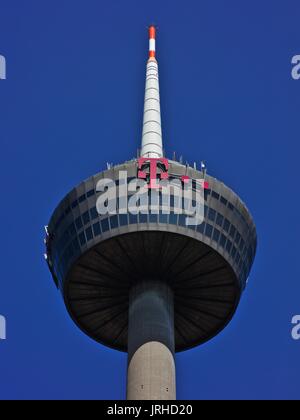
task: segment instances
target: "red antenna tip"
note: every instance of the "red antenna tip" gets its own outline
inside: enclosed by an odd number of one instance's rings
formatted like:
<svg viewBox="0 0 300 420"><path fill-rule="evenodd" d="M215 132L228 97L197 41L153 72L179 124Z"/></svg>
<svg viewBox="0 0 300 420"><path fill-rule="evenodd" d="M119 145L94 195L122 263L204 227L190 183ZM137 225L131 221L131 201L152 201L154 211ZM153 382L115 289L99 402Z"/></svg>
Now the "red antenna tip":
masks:
<svg viewBox="0 0 300 420"><path fill-rule="evenodd" d="M155 39L156 37L156 27L152 25L149 28L149 38L151 39Z"/></svg>
<svg viewBox="0 0 300 420"><path fill-rule="evenodd" d="M149 28L149 58L155 58L156 46L156 27L153 25L152 24Z"/></svg>

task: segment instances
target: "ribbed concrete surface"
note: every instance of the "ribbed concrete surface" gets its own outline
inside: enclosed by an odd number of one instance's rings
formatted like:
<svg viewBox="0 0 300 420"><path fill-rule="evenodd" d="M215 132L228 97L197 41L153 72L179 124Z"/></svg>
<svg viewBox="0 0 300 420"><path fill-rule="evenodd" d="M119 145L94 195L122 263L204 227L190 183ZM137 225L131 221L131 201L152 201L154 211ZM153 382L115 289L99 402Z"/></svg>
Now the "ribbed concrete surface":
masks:
<svg viewBox="0 0 300 420"><path fill-rule="evenodd" d="M160 101L158 69L158 65L156 59L150 59L147 64L144 110L143 128L142 143L141 156L151 158L158 158L163 156L162 135L161 124Z"/></svg>

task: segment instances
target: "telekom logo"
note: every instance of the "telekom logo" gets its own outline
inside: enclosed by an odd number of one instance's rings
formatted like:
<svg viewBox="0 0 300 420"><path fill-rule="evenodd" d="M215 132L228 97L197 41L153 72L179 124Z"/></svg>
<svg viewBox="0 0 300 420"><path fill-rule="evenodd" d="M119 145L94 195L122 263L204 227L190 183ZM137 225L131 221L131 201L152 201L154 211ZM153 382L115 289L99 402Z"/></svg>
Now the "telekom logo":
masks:
<svg viewBox="0 0 300 420"><path fill-rule="evenodd" d="M147 180L149 176L149 189L160 189L161 187L159 184L157 176L159 176L161 180L169 180L169 161L165 158L140 158L138 161L138 178L140 179ZM191 177L187 176L182 176L180 180L184 183L188 183ZM208 182L203 181L203 189L208 189L209 185ZM147 165L149 168L149 173L142 169ZM163 172L158 174L158 166Z"/></svg>
<svg viewBox="0 0 300 420"><path fill-rule="evenodd" d="M138 166L139 170L138 174L138 178L146 180L148 175L144 170L142 170L145 165L148 164L150 168L150 172L149 174L150 178L149 187L151 189L159 189L160 187L159 183L157 181L157 174L158 164L160 164L160 166L165 172L160 173L160 179L163 180L167 180L169 177L168 171L169 169L169 163L167 159L163 158L140 158L138 161Z"/></svg>

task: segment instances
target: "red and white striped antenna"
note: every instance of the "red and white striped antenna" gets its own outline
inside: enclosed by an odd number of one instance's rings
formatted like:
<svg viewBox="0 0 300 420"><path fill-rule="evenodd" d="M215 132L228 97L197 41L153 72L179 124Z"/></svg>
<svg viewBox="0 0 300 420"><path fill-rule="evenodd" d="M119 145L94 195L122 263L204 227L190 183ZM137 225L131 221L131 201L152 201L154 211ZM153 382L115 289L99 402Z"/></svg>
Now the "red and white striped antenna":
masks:
<svg viewBox="0 0 300 420"><path fill-rule="evenodd" d="M152 24L149 28L149 58L155 58L156 52L156 27L153 25Z"/></svg>
<svg viewBox="0 0 300 420"><path fill-rule="evenodd" d="M160 100L159 85L158 64L156 58L156 27L152 24L149 28L149 58L147 64L144 110L143 129L141 152L141 157L148 158L160 158L164 155L162 138L161 119Z"/></svg>

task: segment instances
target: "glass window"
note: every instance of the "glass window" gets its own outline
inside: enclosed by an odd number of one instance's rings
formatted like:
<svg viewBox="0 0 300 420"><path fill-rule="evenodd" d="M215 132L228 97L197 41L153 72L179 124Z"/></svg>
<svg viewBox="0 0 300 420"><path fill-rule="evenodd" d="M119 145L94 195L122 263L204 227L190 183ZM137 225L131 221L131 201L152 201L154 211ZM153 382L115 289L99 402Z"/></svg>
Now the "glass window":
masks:
<svg viewBox="0 0 300 420"><path fill-rule="evenodd" d="M92 220L96 219L96 217L97 219L99 215L98 214L96 207L92 207L94 208L90 209L90 215Z"/></svg>
<svg viewBox="0 0 300 420"><path fill-rule="evenodd" d="M235 241L238 247L241 237L240 232L239 234L238 230L236 236Z"/></svg>
<svg viewBox="0 0 300 420"><path fill-rule="evenodd" d="M120 214L119 217L120 222L120 226L124 226L128 225L128 215L126 214Z"/></svg>
<svg viewBox="0 0 300 420"><path fill-rule="evenodd" d="M78 200L80 204L81 203L84 201L85 201L86 197L85 194L84 194L80 196Z"/></svg>
<svg viewBox="0 0 300 420"><path fill-rule="evenodd" d="M101 234L101 230L100 223L96 223L94 224L93 225L93 229L94 235L95 237L100 235Z"/></svg>
<svg viewBox="0 0 300 420"><path fill-rule="evenodd" d="M225 205L226 206L228 201L222 196L221 195L221 200L220 198L221 203Z"/></svg>
<svg viewBox="0 0 300 420"><path fill-rule="evenodd" d="M213 226L207 223L206 226L205 235L209 237L210 238L211 238L213 229Z"/></svg>
<svg viewBox="0 0 300 420"><path fill-rule="evenodd" d="M232 243L228 238L226 245L226 249L229 254L230 254L232 245Z"/></svg>
<svg viewBox="0 0 300 420"><path fill-rule="evenodd" d="M110 221L111 229L115 229L119 227L118 221L118 217L119 216L115 215L114 216L110 218Z"/></svg>
<svg viewBox="0 0 300 420"><path fill-rule="evenodd" d="M232 212L234 210L234 206L229 202L228 203L228 207Z"/></svg>
<svg viewBox="0 0 300 420"><path fill-rule="evenodd" d="M241 254L244 248L245 243L242 237L241 240L239 247Z"/></svg>
<svg viewBox="0 0 300 420"><path fill-rule="evenodd" d="M240 259L240 255L241 254L237 253L235 261L236 261L236 264L239 264Z"/></svg>
<svg viewBox="0 0 300 420"><path fill-rule="evenodd" d="M236 231L236 229L232 224L230 228L229 235L233 238L234 238Z"/></svg>
<svg viewBox="0 0 300 420"><path fill-rule="evenodd" d="M138 220L137 215L131 214L129 214L129 223L132 224L137 224L138 222Z"/></svg>
<svg viewBox="0 0 300 420"><path fill-rule="evenodd" d="M162 223L168 224L168 214L164 214L160 213L159 218L159 222Z"/></svg>
<svg viewBox="0 0 300 420"><path fill-rule="evenodd" d="M85 233L83 231L81 234L80 232L79 239L81 246L85 245L86 243Z"/></svg>
<svg viewBox="0 0 300 420"><path fill-rule="evenodd" d="M229 231L230 223L228 220L228 219L225 218L223 229L227 232Z"/></svg>
<svg viewBox="0 0 300 420"><path fill-rule="evenodd" d="M232 258L235 259L237 251L236 247L233 245L231 253Z"/></svg>
<svg viewBox="0 0 300 420"><path fill-rule="evenodd" d="M245 218L240 212L240 215L242 219L245 224L247 223Z"/></svg>
<svg viewBox="0 0 300 420"><path fill-rule="evenodd" d="M84 225L88 224L90 221L89 213L88 211L84 213L82 217Z"/></svg>
<svg viewBox="0 0 300 420"><path fill-rule="evenodd" d="M216 224L220 226L221 227L222 227L224 218L219 212L217 215Z"/></svg>
<svg viewBox="0 0 300 420"><path fill-rule="evenodd" d="M157 223L158 221L158 215L156 214L149 214L149 223Z"/></svg>
<svg viewBox="0 0 300 420"><path fill-rule="evenodd" d="M213 234L213 240L218 243L220 236L220 231L216 228L215 227Z"/></svg>
<svg viewBox="0 0 300 420"><path fill-rule="evenodd" d="M210 208L209 207L208 218L213 222L214 222L216 214L216 211L214 209Z"/></svg>
<svg viewBox="0 0 300 420"><path fill-rule="evenodd" d="M220 196L219 194L214 191L212 191L212 197L216 199L217 200L219 200Z"/></svg>
<svg viewBox="0 0 300 420"><path fill-rule="evenodd" d="M204 234L205 224L204 222L202 223L199 225L198 224L197 230L198 232Z"/></svg>
<svg viewBox="0 0 300 420"><path fill-rule="evenodd" d="M177 221L178 215L173 213L172 211L170 214L169 223L175 225L177 225Z"/></svg>
<svg viewBox="0 0 300 420"><path fill-rule="evenodd" d="M102 232L106 232L109 231L109 223L108 219L103 219L101 222Z"/></svg>
<svg viewBox="0 0 300 420"><path fill-rule="evenodd" d="M208 211L208 207L206 204L204 207L204 213L205 219L207 216Z"/></svg>
<svg viewBox="0 0 300 420"><path fill-rule="evenodd" d="M76 226L77 230L80 230L83 226L83 224L80 215L75 221Z"/></svg>
<svg viewBox="0 0 300 420"><path fill-rule="evenodd" d="M88 198L94 195L95 193L94 189L91 190L87 192L87 196Z"/></svg>
<svg viewBox="0 0 300 420"><path fill-rule="evenodd" d="M73 236L76 234L75 224L73 223L72 223L69 228L70 235Z"/></svg>
<svg viewBox="0 0 300 420"><path fill-rule="evenodd" d="M148 223L148 216L149 215L140 213L139 216L139 222L142 223Z"/></svg>
<svg viewBox="0 0 300 420"><path fill-rule="evenodd" d="M226 241L226 236L223 234L221 234L220 244L222 248L223 247L224 249Z"/></svg>
<svg viewBox="0 0 300 420"><path fill-rule="evenodd" d="M93 239L93 237L92 228L90 227L85 230L87 241L89 241Z"/></svg>
<svg viewBox="0 0 300 420"><path fill-rule="evenodd" d="M77 207L78 203L78 201L76 200L72 203L71 207L72 205L72 209L73 208Z"/></svg>
<svg viewBox="0 0 300 420"><path fill-rule="evenodd" d="M252 261L252 254L253 256L252 251L251 247L249 247L247 252L247 256L249 263Z"/></svg>
<svg viewBox="0 0 300 420"><path fill-rule="evenodd" d="M204 198L206 202L208 198L208 197L210 194L210 190L205 189L204 192Z"/></svg>
<svg viewBox="0 0 300 420"><path fill-rule="evenodd" d="M70 206L66 209L65 214L68 215L71 211L71 207Z"/></svg>
<svg viewBox="0 0 300 420"><path fill-rule="evenodd" d="M186 227L186 215L182 214L180 216L179 214L179 219L178 224L181 226Z"/></svg>

